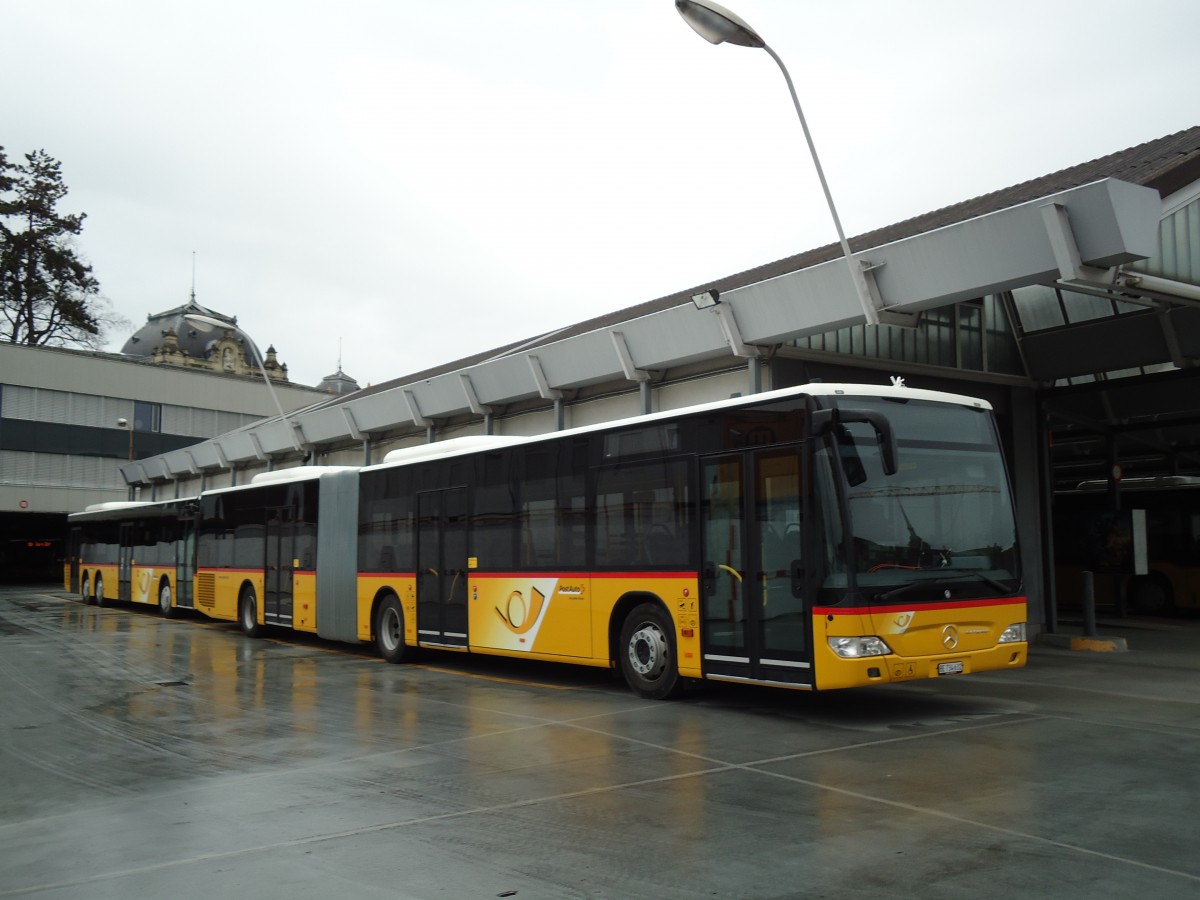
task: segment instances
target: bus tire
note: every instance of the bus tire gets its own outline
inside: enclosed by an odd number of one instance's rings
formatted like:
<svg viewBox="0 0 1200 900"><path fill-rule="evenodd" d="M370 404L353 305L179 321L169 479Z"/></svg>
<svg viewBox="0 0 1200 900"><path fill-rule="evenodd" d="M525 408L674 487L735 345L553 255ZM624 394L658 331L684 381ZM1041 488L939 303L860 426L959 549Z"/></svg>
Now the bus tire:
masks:
<svg viewBox="0 0 1200 900"><path fill-rule="evenodd" d="M94 583L94 596L96 607L105 607L104 587L103 577L97 572Z"/></svg>
<svg viewBox="0 0 1200 900"><path fill-rule="evenodd" d="M377 608L374 625L375 643L380 655L386 662L395 664L403 662L410 657L410 649L405 643L404 633L405 629L403 609L398 599L393 595L382 600Z"/></svg>
<svg viewBox="0 0 1200 900"><path fill-rule="evenodd" d="M242 591L239 598L239 621L242 631L247 637L256 638L263 634L264 628L257 620L257 601L253 587L247 586Z"/></svg>
<svg viewBox="0 0 1200 900"><path fill-rule="evenodd" d="M1129 584L1127 596L1130 604L1135 611L1147 615L1162 615L1170 613L1174 606L1173 589L1168 579L1156 573L1145 576L1134 577Z"/></svg>
<svg viewBox="0 0 1200 900"><path fill-rule="evenodd" d="M679 676L673 624L665 611L658 603L646 602L635 607L627 617L621 629L618 654L621 671L630 688L641 697L648 699L668 699L680 694L684 680Z"/></svg>
<svg viewBox="0 0 1200 900"><path fill-rule="evenodd" d="M81 579L80 586L80 600L89 606L93 601L93 599L89 592L90 588L90 580L88 575L84 573Z"/></svg>
<svg viewBox="0 0 1200 900"><path fill-rule="evenodd" d="M170 582L164 579L161 585L159 593L159 609L164 618L171 619L176 617L177 613L177 609L172 602L172 594Z"/></svg>

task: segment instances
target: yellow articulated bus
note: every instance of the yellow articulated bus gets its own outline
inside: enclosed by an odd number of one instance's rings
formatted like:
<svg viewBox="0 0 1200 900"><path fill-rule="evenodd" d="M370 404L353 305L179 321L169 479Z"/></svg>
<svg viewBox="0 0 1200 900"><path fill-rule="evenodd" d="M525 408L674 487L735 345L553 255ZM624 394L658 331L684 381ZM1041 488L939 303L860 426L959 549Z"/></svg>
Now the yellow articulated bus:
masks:
<svg viewBox="0 0 1200 900"><path fill-rule="evenodd" d="M98 504L70 517L66 577L68 590L77 591L85 602L94 602L101 606L111 602L129 602L158 605L165 616L172 617L178 608L190 607L193 585L195 546L194 516L195 500L172 500L163 502L114 502Z"/></svg>
<svg viewBox="0 0 1200 900"><path fill-rule="evenodd" d="M266 473L249 485L209 491L179 508L195 515L195 608L257 636L268 625L308 631L331 640L373 642L388 662L404 662L424 648L549 660L618 669L635 692L650 699L674 696L691 681L710 679L819 690L932 678L1023 666L1027 657L1026 617L1011 496L989 405L973 398L890 386L815 384L535 437L469 437L394 451L381 464L363 468L309 467Z"/></svg>

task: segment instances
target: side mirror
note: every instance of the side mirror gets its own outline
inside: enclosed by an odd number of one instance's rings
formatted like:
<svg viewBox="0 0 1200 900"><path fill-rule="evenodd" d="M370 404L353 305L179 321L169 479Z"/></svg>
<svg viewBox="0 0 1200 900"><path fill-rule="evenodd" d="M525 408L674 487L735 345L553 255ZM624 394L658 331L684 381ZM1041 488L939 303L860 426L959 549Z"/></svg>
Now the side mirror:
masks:
<svg viewBox="0 0 1200 900"><path fill-rule="evenodd" d="M895 475L897 468L896 448L894 434L889 420L883 414L870 410L834 407L813 412L810 418L810 432L812 436L820 436L833 432L838 436L839 443L843 442L848 436L840 426L846 423L860 423L869 424L875 432L880 446L882 469L887 476Z"/></svg>

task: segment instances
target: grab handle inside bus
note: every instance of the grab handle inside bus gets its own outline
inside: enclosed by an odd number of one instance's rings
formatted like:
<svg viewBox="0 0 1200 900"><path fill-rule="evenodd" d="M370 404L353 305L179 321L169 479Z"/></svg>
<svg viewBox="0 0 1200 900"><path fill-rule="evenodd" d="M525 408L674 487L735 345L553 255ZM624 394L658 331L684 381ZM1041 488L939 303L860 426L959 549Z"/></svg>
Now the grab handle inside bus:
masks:
<svg viewBox="0 0 1200 900"><path fill-rule="evenodd" d="M890 422L883 414L871 410L835 407L812 412L810 429L812 436L819 436L832 432L840 425L848 423L862 423L870 425L875 432L879 442L882 467L885 475L893 475L897 472L896 451L894 435Z"/></svg>

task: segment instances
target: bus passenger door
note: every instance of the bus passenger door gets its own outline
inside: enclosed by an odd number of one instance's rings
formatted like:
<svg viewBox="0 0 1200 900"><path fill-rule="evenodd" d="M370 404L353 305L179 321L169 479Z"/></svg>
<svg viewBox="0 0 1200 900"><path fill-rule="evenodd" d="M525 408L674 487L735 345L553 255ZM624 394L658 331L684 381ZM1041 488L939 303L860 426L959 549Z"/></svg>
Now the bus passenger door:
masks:
<svg viewBox="0 0 1200 900"><path fill-rule="evenodd" d="M133 543L135 526L129 523L119 524L118 575L118 600L124 602L130 602L132 598L132 591Z"/></svg>
<svg viewBox="0 0 1200 900"><path fill-rule="evenodd" d="M295 538L295 507L268 508L265 538L264 620L269 623L291 626L293 622L293 593Z"/></svg>
<svg viewBox="0 0 1200 900"><path fill-rule="evenodd" d="M803 597L801 457L797 447L744 452L703 460L702 511L703 555L701 577L703 613L704 669L707 674L731 679L806 684L812 683L807 605Z"/></svg>
<svg viewBox="0 0 1200 900"><path fill-rule="evenodd" d="M176 606L194 609L194 585L196 550L196 519L189 516L181 518L179 522L176 543Z"/></svg>
<svg viewBox="0 0 1200 900"><path fill-rule="evenodd" d="M82 547L82 529L77 526L70 529L68 541L69 582L66 587L69 591L77 594L80 589L80 559Z"/></svg>
<svg viewBox="0 0 1200 900"><path fill-rule="evenodd" d="M467 614L467 493L465 487L420 493L417 497L417 626L419 643L466 648L468 641Z"/></svg>

